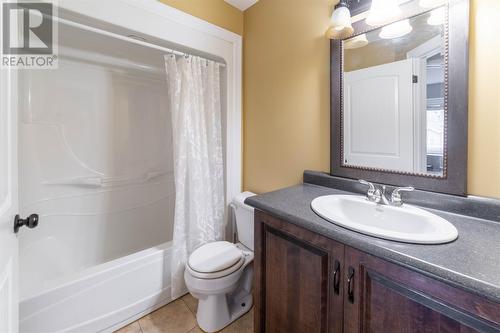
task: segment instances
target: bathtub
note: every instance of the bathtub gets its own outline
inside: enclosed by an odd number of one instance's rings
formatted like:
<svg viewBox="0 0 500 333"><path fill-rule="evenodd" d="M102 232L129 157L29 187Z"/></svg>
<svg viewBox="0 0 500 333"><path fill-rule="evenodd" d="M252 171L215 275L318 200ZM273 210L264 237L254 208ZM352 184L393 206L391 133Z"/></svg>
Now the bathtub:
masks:
<svg viewBox="0 0 500 333"><path fill-rule="evenodd" d="M140 317L170 301L170 259L175 196L172 154L172 131L168 109L163 52L152 49L104 34L97 34L74 25L61 24L59 28L59 69L44 71L21 71L19 78L20 96L28 96L19 104L20 208L22 215L39 214L40 220L37 228L19 230L20 333L86 332L110 332Z"/></svg>
<svg viewBox="0 0 500 333"><path fill-rule="evenodd" d="M170 277L169 270L170 266L171 242L156 247L150 248L85 270L74 276L68 277L66 282L62 282L56 287L24 300L20 301L20 332L27 333L34 332L38 333L73 332L111 332L135 320L165 304L170 301Z"/></svg>

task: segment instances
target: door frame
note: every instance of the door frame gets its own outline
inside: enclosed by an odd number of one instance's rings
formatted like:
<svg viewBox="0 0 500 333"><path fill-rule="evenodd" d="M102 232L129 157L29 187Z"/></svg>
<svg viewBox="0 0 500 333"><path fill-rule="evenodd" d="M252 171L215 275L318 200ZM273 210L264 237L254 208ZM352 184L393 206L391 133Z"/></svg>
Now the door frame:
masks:
<svg viewBox="0 0 500 333"><path fill-rule="evenodd" d="M415 170L424 173L427 171L427 90L427 85L422 83L427 83L426 63L427 59L441 52L441 38L437 36L407 52L407 59L412 58L414 59L414 71L415 75L418 75L418 81L414 88L415 116Z"/></svg>
<svg viewBox="0 0 500 333"><path fill-rule="evenodd" d="M18 191L18 154L17 150L18 138L18 114L17 91L18 75L16 69L7 69L0 69L0 122L5 120L7 133L7 145L6 149L7 167L6 171L7 177L7 192L0 209L0 246L7 248L6 252L0 251L0 302L3 302L3 297L7 297L7 316L6 314L8 332L18 332L19 315L18 298L19 293L18 290L19 283L18 274L18 239L13 229L14 217L18 212L19 208ZM1 294L5 287L6 294ZM2 310L2 304L0 304L0 310ZM6 156L0 156L1 159ZM5 119L1 117L5 115Z"/></svg>

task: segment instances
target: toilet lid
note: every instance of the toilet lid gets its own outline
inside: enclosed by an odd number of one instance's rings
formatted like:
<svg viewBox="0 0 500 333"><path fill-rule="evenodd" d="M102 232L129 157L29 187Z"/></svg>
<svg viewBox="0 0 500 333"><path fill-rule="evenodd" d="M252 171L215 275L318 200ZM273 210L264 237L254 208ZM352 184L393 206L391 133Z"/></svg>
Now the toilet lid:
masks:
<svg viewBox="0 0 500 333"><path fill-rule="evenodd" d="M242 251L234 244L226 241L218 241L203 245L194 251L189 257L188 264L192 270L202 273L211 273L221 271L233 266L242 261L243 255Z"/></svg>

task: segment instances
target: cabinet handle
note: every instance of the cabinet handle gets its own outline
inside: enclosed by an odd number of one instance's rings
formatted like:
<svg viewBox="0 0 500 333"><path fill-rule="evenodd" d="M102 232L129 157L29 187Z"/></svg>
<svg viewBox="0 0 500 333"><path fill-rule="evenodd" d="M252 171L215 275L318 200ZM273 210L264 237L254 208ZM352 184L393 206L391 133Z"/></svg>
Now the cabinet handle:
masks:
<svg viewBox="0 0 500 333"><path fill-rule="evenodd" d="M340 262L337 260L335 260L333 278L334 290L335 294L337 294L338 295L340 291L340 275L341 277L340 270Z"/></svg>
<svg viewBox="0 0 500 333"><path fill-rule="evenodd" d="M350 303L354 303L354 277L355 273L354 268L350 267L349 266L348 273L348 281L347 279L348 287L348 291L347 289L348 295L348 299Z"/></svg>

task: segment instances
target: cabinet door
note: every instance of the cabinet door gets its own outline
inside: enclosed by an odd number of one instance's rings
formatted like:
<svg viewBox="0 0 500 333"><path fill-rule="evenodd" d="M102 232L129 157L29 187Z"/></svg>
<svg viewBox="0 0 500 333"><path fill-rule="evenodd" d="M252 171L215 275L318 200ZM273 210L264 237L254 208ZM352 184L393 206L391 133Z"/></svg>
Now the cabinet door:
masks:
<svg viewBox="0 0 500 333"><path fill-rule="evenodd" d="M342 271L343 246L327 239L260 212L256 212L255 223L255 332L313 333L342 332L342 289L340 280Z"/></svg>
<svg viewBox="0 0 500 333"><path fill-rule="evenodd" d="M412 77L414 73L412 59L403 60L344 73L344 108L343 113L344 129L344 164L357 166L414 172L414 106ZM383 135L372 135L374 129Z"/></svg>
<svg viewBox="0 0 500 333"><path fill-rule="evenodd" d="M345 271L344 286L345 290L344 315L344 329L345 333L358 332L427 332L431 333L448 332L500 332L500 309L499 305L486 300L423 275L353 249L346 246L345 251Z"/></svg>

